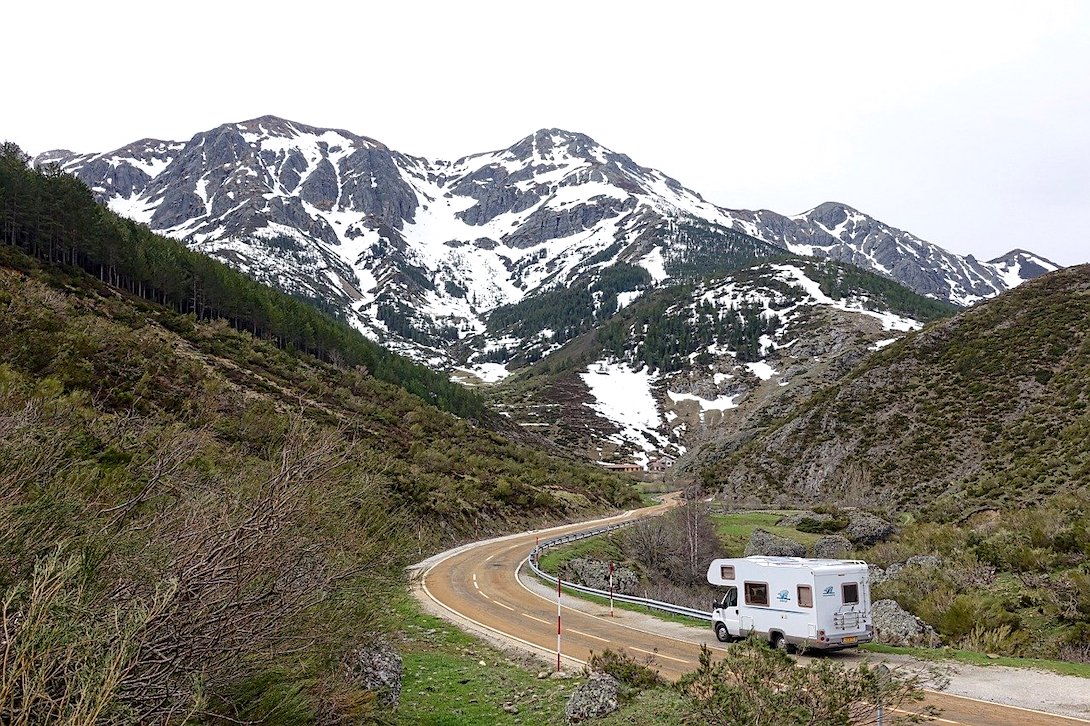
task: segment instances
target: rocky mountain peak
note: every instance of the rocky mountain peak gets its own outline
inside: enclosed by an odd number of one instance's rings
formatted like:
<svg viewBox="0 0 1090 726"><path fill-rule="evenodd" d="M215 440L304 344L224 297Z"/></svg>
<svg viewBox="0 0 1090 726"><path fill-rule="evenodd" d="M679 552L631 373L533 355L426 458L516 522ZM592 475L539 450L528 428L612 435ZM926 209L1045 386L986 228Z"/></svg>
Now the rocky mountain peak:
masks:
<svg viewBox="0 0 1090 726"><path fill-rule="evenodd" d="M856 227L867 222L874 223L878 221L843 203L832 201L827 201L795 217L795 219L807 221L818 225L830 234L837 237L850 232L846 227Z"/></svg>
<svg viewBox="0 0 1090 726"><path fill-rule="evenodd" d="M1027 256L987 264L959 256L884 224L843 203L828 201L796 217L718 207L669 177L605 147L584 133L543 127L509 147L448 162L411 157L350 131L312 126L269 114L204 130L185 143L145 139L111 152L79 155L50 151L38 160L56 161L87 183L99 199L121 213L223 259L284 290L334 306L375 337L415 356L449 363L450 342L482 332L491 310L564 287L619 263L644 269L657 286L686 271L720 268L728 255L767 258L776 247L801 255L833 258L873 270L928 296L965 305L999 293L1048 266Z"/></svg>
<svg viewBox="0 0 1090 726"><path fill-rule="evenodd" d="M1062 266L1031 252L1016 248L997 258L990 260L987 264L996 267L1005 278L1012 282L1019 279L1033 279L1052 271L1060 269Z"/></svg>

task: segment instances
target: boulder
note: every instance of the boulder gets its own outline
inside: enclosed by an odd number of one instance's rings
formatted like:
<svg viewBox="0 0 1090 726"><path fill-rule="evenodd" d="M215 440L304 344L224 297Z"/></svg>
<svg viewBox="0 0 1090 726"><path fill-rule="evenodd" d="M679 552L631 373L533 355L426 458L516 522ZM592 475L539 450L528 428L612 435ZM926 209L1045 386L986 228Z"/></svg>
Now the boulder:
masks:
<svg viewBox="0 0 1090 726"><path fill-rule="evenodd" d="M813 554L815 558L836 559L843 559L852 551L852 544L847 538L840 535L828 535L820 538L813 546Z"/></svg>
<svg viewBox="0 0 1090 726"><path fill-rule="evenodd" d="M344 664L347 677L353 683L376 694L376 702L388 708L395 708L399 705L402 685L403 666L401 656L388 643L377 641L368 645L355 648L345 656Z"/></svg>
<svg viewBox="0 0 1090 726"><path fill-rule="evenodd" d="M942 563L941 557L933 555L913 555L906 560L905 566L913 567L912 566L929 569L934 569L940 567Z"/></svg>
<svg viewBox="0 0 1090 726"><path fill-rule="evenodd" d="M568 561L565 566L564 579L589 587L604 590L609 589L609 562L588 558L575 558ZM634 594L638 591L639 579L637 573L629 568L615 565L613 575L614 591L623 594Z"/></svg>
<svg viewBox="0 0 1090 726"><path fill-rule="evenodd" d="M900 563L895 563L884 569L876 565L869 565L868 572L869 582L872 588L896 576L902 567Z"/></svg>
<svg viewBox="0 0 1090 726"><path fill-rule="evenodd" d="M805 545L769 532L757 527L753 532L744 552L744 556L758 555L767 556L784 556L803 557L807 554Z"/></svg>
<svg viewBox="0 0 1090 726"><path fill-rule="evenodd" d="M576 689L569 698L566 708L566 715L569 724L581 723L586 720L605 716L619 709L620 705L620 684L618 680L608 673L596 672L591 674L587 681Z"/></svg>
<svg viewBox="0 0 1090 726"><path fill-rule="evenodd" d="M875 630L875 638L877 642L893 645L935 647L939 644L939 636L931 626L905 610L895 600L885 599L874 602L872 606L872 619Z"/></svg>
<svg viewBox="0 0 1090 726"><path fill-rule="evenodd" d="M830 514L811 512L807 511L789 515L781 519L777 522L777 526L796 528L803 520L808 519L819 522L825 522L830 521L834 518Z"/></svg>
<svg viewBox="0 0 1090 726"><path fill-rule="evenodd" d="M849 523L842 533L856 546L870 546L890 539L897 531L894 525L874 515L864 512L852 512L849 516Z"/></svg>
<svg viewBox="0 0 1090 726"><path fill-rule="evenodd" d="M942 564L941 558L933 555L913 555L904 563L894 563L885 569L873 565L869 567L869 581L872 586L877 585L895 578L907 567L916 567L928 569L939 568Z"/></svg>

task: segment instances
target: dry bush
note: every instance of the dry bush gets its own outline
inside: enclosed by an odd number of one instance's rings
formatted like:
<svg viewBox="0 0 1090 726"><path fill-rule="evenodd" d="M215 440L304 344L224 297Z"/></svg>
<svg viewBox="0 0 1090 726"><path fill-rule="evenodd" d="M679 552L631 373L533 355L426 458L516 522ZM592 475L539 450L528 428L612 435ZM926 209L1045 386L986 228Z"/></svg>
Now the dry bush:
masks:
<svg viewBox="0 0 1090 726"><path fill-rule="evenodd" d="M128 607L94 608L81 581L86 562L81 556L66 554L59 548L40 560L30 579L10 588L3 594L0 642L0 721L11 726L59 722L89 726L96 723L133 720L133 715L116 698L126 670L135 657L142 628L154 617L163 600L155 600L148 606L133 603Z"/></svg>
<svg viewBox="0 0 1090 726"><path fill-rule="evenodd" d="M1019 656L1023 654L1029 639L1025 632L1014 630L1010 624L1003 624L995 628L987 628L981 625L976 626L958 642L958 647L967 650L984 653L991 653L1015 656Z"/></svg>
<svg viewBox="0 0 1090 726"><path fill-rule="evenodd" d="M140 455L118 465L107 478L89 479L82 468L58 469L33 431L58 432L73 423L54 397L0 413L0 428L9 435L0 444L0 496L0 536L6 567L3 668L0 677L0 719L5 723L72 722L118 721L162 722L215 712L238 686L287 658L335 661L357 634L372 627L382 601L374 596L392 589L402 553L393 518L378 491L378 481L358 475L350 463L358 453L345 437L294 418L275 455L264 460L236 461L233 469L208 470L207 459L229 462L209 432L133 419L117 422ZM95 490L100 501L89 502L81 493ZM33 491L35 483L48 488L49 498ZM67 533L62 556L55 547ZM356 698L346 691L345 704Z"/></svg>

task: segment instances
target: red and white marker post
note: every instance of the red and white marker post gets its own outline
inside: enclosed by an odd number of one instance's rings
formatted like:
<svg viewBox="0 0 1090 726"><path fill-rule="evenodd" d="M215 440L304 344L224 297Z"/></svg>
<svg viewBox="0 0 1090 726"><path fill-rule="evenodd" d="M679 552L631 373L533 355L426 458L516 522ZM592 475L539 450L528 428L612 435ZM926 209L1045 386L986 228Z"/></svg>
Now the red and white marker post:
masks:
<svg viewBox="0 0 1090 726"><path fill-rule="evenodd" d="M557 672L561 672L561 580L561 572L558 568L557 577Z"/></svg>
<svg viewBox="0 0 1090 726"><path fill-rule="evenodd" d="M610 616L614 618L614 600L613 596L614 582L613 578L614 568L614 564L612 560L609 563L609 587L610 609Z"/></svg>

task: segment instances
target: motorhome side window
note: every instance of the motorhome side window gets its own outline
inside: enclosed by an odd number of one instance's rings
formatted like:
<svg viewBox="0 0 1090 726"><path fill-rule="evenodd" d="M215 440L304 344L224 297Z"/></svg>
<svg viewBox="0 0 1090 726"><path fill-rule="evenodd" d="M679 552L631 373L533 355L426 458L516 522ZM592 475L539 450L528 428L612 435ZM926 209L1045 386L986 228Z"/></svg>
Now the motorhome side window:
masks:
<svg viewBox="0 0 1090 726"><path fill-rule="evenodd" d="M813 606L812 589L810 586L799 585L797 588L797 600L799 607L812 608Z"/></svg>
<svg viewBox="0 0 1090 726"><path fill-rule="evenodd" d="M761 605L766 606L769 604L767 583L744 582L744 597L746 605Z"/></svg>
<svg viewBox="0 0 1090 726"><path fill-rule="evenodd" d="M721 565L721 579L728 580L735 580L735 567L732 565Z"/></svg>
<svg viewBox="0 0 1090 726"><path fill-rule="evenodd" d="M858 583L846 583L842 585L843 604L858 604L859 600Z"/></svg>

